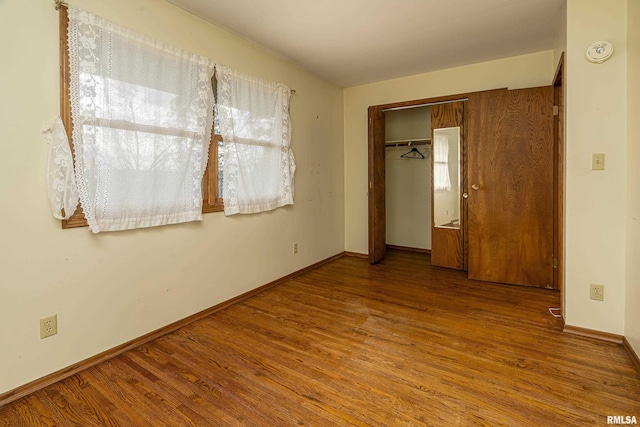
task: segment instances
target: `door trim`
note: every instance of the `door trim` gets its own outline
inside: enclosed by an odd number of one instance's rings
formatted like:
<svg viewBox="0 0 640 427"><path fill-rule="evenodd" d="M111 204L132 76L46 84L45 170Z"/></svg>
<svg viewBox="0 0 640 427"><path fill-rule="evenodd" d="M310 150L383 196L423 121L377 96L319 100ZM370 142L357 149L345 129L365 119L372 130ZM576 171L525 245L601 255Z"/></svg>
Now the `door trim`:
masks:
<svg viewBox="0 0 640 427"><path fill-rule="evenodd" d="M386 255L386 193L385 168L373 168L370 166L368 177L368 232L369 236L368 259L370 264L374 264L382 260ZM376 165L382 164L384 167L385 159L385 114L378 106L371 106L368 110L368 151L369 165Z"/></svg>
<svg viewBox="0 0 640 427"><path fill-rule="evenodd" d="M385 222L386 218L385 213L376 212L371 196L377 190L379 190L378 185L384 186L384 182L378 183L374 177L385 177L385 163L383 158L381 162L375 154L376 150L384 150L384 138L376 140L372 131L376 125L375 121L380 119L379 114L372 114L372 108L382 112L395 109L421 107L438 103L461 101L468 98L469 93L429 98L370 106L368 115L369 121L368 126L368 193L369 197L368 204L368 238L369 260L372 264L379 261L376 256L373 249L375 246L376 241L386 241L386 233L385 228L380 226L379 221Z"/></svg>
<svg viewBox="0 0 640 427"><path fill-rule="evenodd" d="M553 249L554 257L557 261L557 268L554 269L554 279L553 286L560 291L561 309L561 313L564 317L565 302L564 283L564 195L565 178L564 176L565 162L565 98L564 89L566 81L565 64L565 53L563 52L560 57L554 78L553 84L554 90L554 105L558 105L558 115L554 117L554 149L555 153L554 164L554 236Z"/></svg>

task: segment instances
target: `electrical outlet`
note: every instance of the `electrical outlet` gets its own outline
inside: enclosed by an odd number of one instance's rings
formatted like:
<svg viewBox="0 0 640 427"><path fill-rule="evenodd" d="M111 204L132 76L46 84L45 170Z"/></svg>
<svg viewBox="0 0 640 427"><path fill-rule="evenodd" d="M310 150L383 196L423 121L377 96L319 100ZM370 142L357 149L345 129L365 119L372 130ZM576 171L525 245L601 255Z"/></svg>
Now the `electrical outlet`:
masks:
<svg viewBox="0 0 640 427"><path fill-rule="evenodd" d="M298 243L293 243L293 254L297 254L298 252Z"/></svg>
<svg viewBox="0 0 640 427"><path fill-rule="evenodd" d="M40 337L41 339L57 334L57 314L52 316L40 319Z"/></svg>
<svg viewBox="0 0 640 427"><path fill-rule="evenodd" d="M592 165L591 169L594 170L604 170L605 168L605 154L603 153L593 153L592 156Z"/></svg>
<svg viewBox="0 0 640 427"><path fill-rule="evenodd" d="M594 283L590 284L590 299L599 301L603 301L604 299L604 285L598 284L592 284Z"/></svg>

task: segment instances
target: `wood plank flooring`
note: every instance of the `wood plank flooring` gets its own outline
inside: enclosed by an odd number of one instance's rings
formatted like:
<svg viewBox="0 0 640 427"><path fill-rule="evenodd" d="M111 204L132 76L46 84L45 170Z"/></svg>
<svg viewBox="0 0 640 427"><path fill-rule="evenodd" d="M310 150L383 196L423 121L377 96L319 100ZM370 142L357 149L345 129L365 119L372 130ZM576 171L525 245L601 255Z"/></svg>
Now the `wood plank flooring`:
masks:
<svg viewBox="0 0 640 427"><path fill-rule="evenodd" d="M391 251L383 264L371 266L363 259L346 256L140 347L0 408L0 426L289 426L294 425L429 426L574 426L607 425L607 415L640 416L640 377L622 346L562 333L560 321L550 315L547 308L559 306L557 291L469 281L462 272L431 267L426 254Z"/></svg>

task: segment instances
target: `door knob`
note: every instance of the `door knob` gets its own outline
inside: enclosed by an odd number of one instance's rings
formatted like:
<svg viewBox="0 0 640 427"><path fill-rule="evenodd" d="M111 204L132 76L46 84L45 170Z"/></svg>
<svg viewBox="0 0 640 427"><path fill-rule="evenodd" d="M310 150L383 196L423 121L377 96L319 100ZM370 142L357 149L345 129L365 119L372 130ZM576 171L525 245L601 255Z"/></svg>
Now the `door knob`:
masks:
<svg viewBox="0 0 640 427"><path fill-rule="evenodd" d="M463 198L466 199L469 197L468 193L464 192L462 195Z"/></svg>
<svg viewBox="0 0 640 427"><path fill-rule="evenodd" d="M478 184L474 184L471 186L473 190L478 191L480 187L479 186Z"/></svg>

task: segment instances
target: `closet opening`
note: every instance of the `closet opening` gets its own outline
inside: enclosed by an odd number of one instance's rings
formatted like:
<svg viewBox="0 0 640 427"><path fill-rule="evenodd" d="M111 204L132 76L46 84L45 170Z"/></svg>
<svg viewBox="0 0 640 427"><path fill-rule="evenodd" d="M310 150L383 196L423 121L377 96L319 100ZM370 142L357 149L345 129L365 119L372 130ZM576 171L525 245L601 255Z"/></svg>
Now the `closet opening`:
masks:
<svg viewBox="0 0 640 427"><path fill-rule="evenodd" d="M432 155L431 134L431 107L422 105L386 110L385 115L385 173L386 247L391 248L426 253L431 253L431 159Z"/></svg>
<svg viewBox="0 0 640 427"><path fill-rule="evenodd" d="M431 140L430 106L468 100L468 94L453 95L373 106L369 107L368 114L369 136L368 140L369 154L368 210L369 262L373 264L384 259L387 246L426 252L431 251L431 144L425 144ZM420 207L404 214L400 212L390 213L395 218L387 230L387 195L386 186L387 152L397 149L407 148L401 155L415 148L426 159L403 159L410 166L403 170L407 176L426 173L418 164L423 163L422 168L427 167L427 179L419 183L427 189L417 189ZM408 116L427 116L426 122L417 135L397 133L394 115L407 111ZM418 181L412 181L407 184L407 188L401 186L405 177L396 177L389 182L391 199L389 208L396 211L400 210L394 204L395 198L409 198L411 194L406 190L418 185ZM404 217L420 215L421 211L425 216L418 222L408 221L400 225L397 223ZM415 226L419 228L415 238L409 239L405 237L408 232L404 229ZM389 124L392 128L388 137L386 130L387 115L392 117ZM409 162L417 162L412 167ZM394 164L393 166L398 167L402 164ZM390 238L386 239L389 231ZM410 127L405 131L410 132ZM398 120L402 124L402 118ZM404 193L398 193L399 189Z"/></svg>

